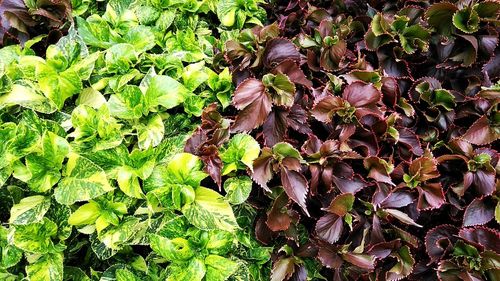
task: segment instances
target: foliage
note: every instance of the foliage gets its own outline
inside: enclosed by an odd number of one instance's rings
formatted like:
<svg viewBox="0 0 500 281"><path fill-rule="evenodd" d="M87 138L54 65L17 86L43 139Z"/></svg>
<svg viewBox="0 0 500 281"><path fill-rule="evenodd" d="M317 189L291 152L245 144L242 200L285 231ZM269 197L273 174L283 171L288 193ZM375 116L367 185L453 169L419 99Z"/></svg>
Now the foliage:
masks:
<svg viewBox="0 0 500 281"><path fill-rule="evenodd" d="M221 136L248 134L256 139L262 148L260 154L248 168L253 181L259 185L249 199L259 211L255 228L257 239L264 244L274 247L272 280L472 280L495 280L499 272L498 261L500 251L495 248L498 237L498 142L500 135L498 124L498 63L498 18L500 6L492 1L271 1L267 8L269 20L266 25L244 30L225 43L225 52L236 86L229 110L208 109L202 125L188 143L203 139L205 144L217 143ZM209 158L205 149L202 160L217 157L216 149Z"/></svg>
<svg viewBox="0 0 500 281"><path fill-rule="evenodd" d="M5 280L299 280L496 280L500 274L500 200L499 185L500 93L499 4L495 1L408 1L154 0L99 1L73 0L68 35L40 50L41 37L31 37L49 30L30 29L18 43L0 49L0 275ZM51 1L25 1L29 13L36 13L35 4L45 3L40 9L56 13ZM14 0L0 2L0 14L10 13ZM9 38L21 29L9 15ZM37 24L47 25L45 11ZM61 25L69 15L58 14Z"/></svg>
<svg viewBox="0 0 500 281"><path fill-rule="evenodd" d="M57 43L46 47L42 56L37 56L33 47L41 37L0 48L0 192L2 225L0 229L0 279L8 280L263 280L269 273L270 249L259 244L250 229L256 213L246 202L253 184L245 171L259 154L260 146L251 136L242 134L220 142L225 173L234 176L217 182L224 192L208 178L210 166L203 164L198 156L183 152L185 141L197 126L203 109L210 104L228 107L233 89L230 70L219 63L217 1L110 1L103 3L92 1L72 1L75 23ZM236 9L238 26L259 24L257 19L241 17L240 4ZM30 13L39 13L55 21L56 16L29 8ZM54 12L50 1L42 5ZM10 8L10 1L4 1L1 7ZM252 145L251 150L245 151L246 145Z"/></svg>

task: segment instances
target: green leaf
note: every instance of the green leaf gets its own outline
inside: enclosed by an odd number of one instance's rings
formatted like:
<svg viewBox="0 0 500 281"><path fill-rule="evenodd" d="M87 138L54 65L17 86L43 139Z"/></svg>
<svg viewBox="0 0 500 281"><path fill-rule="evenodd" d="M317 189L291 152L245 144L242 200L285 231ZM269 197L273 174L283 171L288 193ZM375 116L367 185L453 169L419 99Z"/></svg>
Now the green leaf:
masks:
<svg viewBox="0 0 500 281"><path fill-rule="evenodd" d="M273 97L273 102L280 106L292 107L294 101L296 88L295 89L295 84L291 82L289 77L286 75L281 73L277 73L273 78L270 87L277 93ZM272 75L273 74L268 74L262 78L264 83L264 78L268 75Z"/></svg>
<svg viewBox="0 0 500 281"><path fill-rule="evenodd" d="M413 25L404 29L402 33L400 33L399 37L401 45L404 51L409 54L413 54L416 50L427 51L429 45L430 35L430 31L419 25Z"/></svg>
<svg viewBox="0 0 500 281"><path fill-rule="evenodd" d="M274 145L272 151L273 149L273 154L278 156L281 160L287 157L293 158L297 159L302 160L302 158L298 150L296 149L291 145L288 143L282 142Z"/></svg>
<svg viewBox="0 0 500 281"><path fill-rule="evenodd" d="M227 27L231 27L235 24L236 20L235 15L236 17L236 12L238 8L237 5L237 1L233 0L220 0L222 1L218 1L217 8L216 12L219 19L223 25Z"/></svg>
<svg viewBox="0 0 500 281"><path fill-rule="evenodd" d="M77 226L81 225L94 224L94 223L99 216L100 214L100 209L99 204L93 201L90 201L90 202L79 207L76 211L71 214L68 220L69 224Z"/></svg>
<svg viewBox="0 0 500 281"><path fill-rule="evenodd" d="M124 119L136 119L141 118L143 114L147 114L147 111L144 96L138 86L127 85L117 94L113 95L109 98L108 105L110 114L119 118Z"/></svg>
<svg viewBox="0 0 500 281"><path fill-rule="evenodd" d="M126 42L133 45L137 53L141 53L151 49L156 45L155 35L154 34L150 27L139 25L129 30L123 39Z"/></svg>
<svg viewBox="0 0 500 281"><path fill-rule="evenodd" d="M206 280L217 281L224 281L228 279L232 275L236 272L239 266L238 262L233 261L229 259L216 255L209 255L205 258L206 274Z"/></svg>
<svg viewBox="0 0 500 281"><path fill-rule="evenodd" d="M100 233L98 237L99 241L104 245L101 245L111 250L119 250L130 243L133 240L139 238L140 228L140 222L138 218L130 216L124 219L119 225L115 226L111 226L105 229Z"/></svg>
<svg viewBox="0 0 500 281"><path fill-rule="evenodd" d="M117 180L119 187L127 196L135 198L144 198L144 194L141 189L138 178L133 169L129 167L123 167L119 169L117 176Z"/></svg>
<svg viewBox="0 0 500 281"><path fill-rule="evenodd" d="M19 263L23 256L23 251L17 248L10 243L9 243L7 238L8 234L8 230L2 226L0 226L0 278L1 276L2 269L6 269L14 266Z"/></svg>
<svg viewBox="0 0 500 281"><path fill-rule="evenodd" d="M376 36L380 36L384 34L388 34L390 30L391 26L390 25L383 16L383 14L381 13L377 13L373 18L371 22L371 29L374 35Z"/></svg>
<svg viewBox="0 0 500 281"><path fill-rule="evenodd" d="M138 58L134 46L126 43L121 43L123 44L118 44L114 45L106 51L105 60L106 66L109 72L114 73L123 74L127 72L136 62Z"/></svg>
<svg viewBox="0 0 500 281"><path fill-rule="evenodd" d="M51 205L50 199L51 198L39 195L35 195L37 196L32 196L23 198L19 203L14 205L11 209L11 215L9 221L10 224L23 225L34 223L41 221Z"/></svg>
<svg viewBox="0 0 500 281"><path fill-rule="evenodd" d="M248 168L253 171L253 162L258 156L260 151L260 147L256 140L251 136L247 134L241 133L233 136L227 145L227 148L221 150L220 156L224 164L222 171L223 176L230 173L230 172L242 169Z"/></svg>
<svg viewBox="0 0 500 281"><path fill-rule="evenodd" d="M169 261L176 262L180 262L190 260L195 254L195 249L192 249L187 239L181 238L177 238L169 239L156 234L153 234L149 236L150 245L153 250Z"/></svg>
<svg viewBox="0 0 500 281"><path fill-rule="evenodd" d="M174 263L167 267L167 277L166 281L201 281L205 275L206 271L206 268L202 259L196 258L192 258L189 262L183 263Z"/></svg>
<svg viewBox="0 0 500 281"><path fill-rule="evenodd" d="M202 162L198 157L188 153L181 153L172 157L166 168L166 181L171 184L182 184L189 185L195 188L199 186L201 181L202 180L207 177L206 173L202 171Z"/></svg>
<svg viewBox="0 0 500 281"><path fill-rule="evenodd" d="M57 109L56 105L50 100L43 96L41 92L37 91L34 87L29 85L13 84L11 90L6 94L0 96L0 109L11 106L18 105L27 108L32 109L38 112L49 114L55 112Z"/></svg>
<svg viewBox="0 0 500 281"><path fill-rule="evenodd" d="M68 136L75 137L74 144L84 145L85 148L89 148L96 150L102 150L116 147L122 143L123 139L121 130L121 125L112 117L110 115L107 107L103 106L97 111L90 107L83 105L84 106L79 106L72 111L71 120L72 126L76 129Z"/></svg>
<svg viewBox="0 0 500 281"><path fill-rule="evenodd" d="M82 92L80 93L76 102L77 105L86 105L95 109L99 109L102 105L106 103L106 99L104 97L101 93L93 88L89 87L82 90Z"/></svg>
<svg viewBox="0 0 500 281"><path fill-rule="evenodd" d="M139 281L139 280L134 273L127 269L118 269L115 271L116 281Z"/></svg>
<svg viewBox="0 0 500 281"><path fill-rule="evenodd" d="M159 75L151 78L148 88L146 92L146 99L148 107L155 107L160 105L168 109L172 108L184 102L185 99L189 91L181 84L179 82L168 76Z"/></svg>
<svg viewBox="0 0 500 281"><path fill-rule="evenodd" d="M241 204L245 202L248 198L251 192L252 188L252 180L247 176L243 176L239 177L232 177L228 179L224 182L224 189L227 193L226 196L227 200L232 204Z"/></svg>
<svg viewBox="0 0 500 281"><path fill-rule="evenodd" d="M399 261L388 271L387 276L387 280L400 280L406 277L413 271L413 267L415 263L415 261L411 254L409 247L405 245L397 250L396 253L390 255L394 257Z"/></svg>
<svg viewBox="0 0 500 281"><path fill-rule="evenodd" d="M63 138L51 132L46 132L42 138L41 150L37 153L28 155L25 160L27 170L30 172L31 176L27 183L31 189L37 192L45 192L51 189L59 180L61 176L60 173L64 159L69 152L69 143Z"/></svg>
<svg viewBox="0 0 500 281"><path fill-rule="evenodd" d="M479 27L480 18L476 11L470 7L467 7L454 13L453 18L453 25L460 30L465 33L469 34L478 31Z"/></svg>
<svg viewBox="0 0 500 281"><path fill-rule="evenodd" d="M207 242L206 247L209 253L219 255L225 255L229 253L233 248L235 244L235 234L225 231L218 230L214 230L209 232L209 237Z"/></svg>
<svg viewBox="0 0 500 281"><path fill-rule="evenodd" d="M70 205L76 202L90 200L114 189L109 184L105 172L98 166L86 158L74 153L70 153L66 167L65 175L54 192L55 198L60 204Z"/></svg>
<svg viewBox="0 0 500 281"><path fill-rule="evenodd" d="M455 101L455 97L447 90L443 89L437 89L433 91L428 91L423 94L422 95L422 99L426 100L427 101L432 105L438 106L442 106L444 108L449 111L453 109L456 105Z"/></svg>
<svg viewBox="0 0 500 281"><path fill-rule="evenodd" d="M208 80L209 76L205 70L204 61L188 65L184 70L182 74L183 83L187 90L192 91L196 90L203 83Z"/></svg>
<svg viewBox="0 0 500 281"><path fill-rule="evenodd" d="M31 264L26 267L26 271L29 280L58 281L63 280L63 263L64 257L62 253L54 253L45 255L44 255L38 259L35 263Z"/></svg>
<svg viewBox="0 0 500 281"><path fill-rule="evenodd" d="M324 210L337 215L341 217L346 215L347 214L352 210L355 199L354 195L350 193L345 193L336 197L331 202L329 207L324 209Z"/></svg>
<svg viewBox="0 0 500 281"><path fill-rule="evenodd" d="M203 230L212 230L216 229L225 230L231 232L238 228L238 225L232 209L228 202L226 202L222 196L213 190L203 187L198 187L195 191L195 199L193 203L185 205L181 210L191 224Z"/></svg>
<svg viewBox="0 0 500 281"><path fill-rule="evenodd" d="M37 76L39 83L40 90L56 105L58 109L62 109L65 101L69 98L78 93L82 91L83 85L81 80L77 72L73 69L69 69L59 73L55 71L47 66L42 68Z"/></svg>
<svg viewBox="0 0 500 281"><path fill-rule="evenodd" d="M146 125L137 125L138 139L138 145L140 149L148 149L151 147L155 147L159 145L163 138L165 133L165 130L162 118L159 114L156 114L150 117L149 117Z"/></svg>
<svg viewBox="0 0 500 281"><path fill-rule="evenodd" d="M54 252L55 248L52 238L57 235L57 225L52 221L44 217L41 222L25 225L21 225L15 226L13 241L14 245L19 248L26 252L30 253L34 253L43 254L50 252Z"/></svg>

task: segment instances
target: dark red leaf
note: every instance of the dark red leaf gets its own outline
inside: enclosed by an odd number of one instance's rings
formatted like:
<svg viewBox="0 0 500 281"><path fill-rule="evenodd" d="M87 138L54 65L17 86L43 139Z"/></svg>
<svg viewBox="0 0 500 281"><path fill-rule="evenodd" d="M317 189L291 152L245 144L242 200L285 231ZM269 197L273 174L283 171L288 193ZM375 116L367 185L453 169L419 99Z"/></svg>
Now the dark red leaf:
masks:
<svg viewBox="0 0 500 281"><path fill-rule="evenodd" d="M425 210L439 208L445 201L444 194L440 183L427 183L417 187L419 192L419 196L417 206L418 210Z"/></svg>
<svg viewBox="0 0 500 281"><path fill-rule="evenodd" d="M263 56L264 60L264 65L269 68L271 68L276 65L286 60L290 60L296 62L300 62L300 54L295 46L290 40L282 38L275 38L268 41L265 48Z"/></svg>
<svg viewBox="0 0 500 281"><path fill-rule="evenodd" d="M319 247L318 258L325 267L330 268L336 269L341 267L343 263L343 259L340 257L335 248L325 245L326 246L321 246Z"/></svg>
<svg viewBox="0 0 500 281"><path fill-rule="evenodd" d="M409 169L409 174L416 180L421 182L436 178L440 175L437 168L437 162L435 159L423 156L411 162Z"/></svg>
<svg viewBox="0 0 500 281"><path fill-rule="evenodd" d="M371 255L363 254L347 253L342 255L343 259L348 262L363 269L372 270L375 268L375 257Z"/></svg>
<svg viewBox="0 0 500 281"><path fill-rule="evenodd" d="M315 229L318 236L322 239L332 244L338 241L343 230L343 218L335 214L326 214L317 221Z"/></svg>
<svg viewBox="0 0 500 281"><path fill-rule="evenodd" d="M278 65L274 68L272 72L275 74L279 72L285 74L290 80L292 82L296 84L300 84L306 87L307 88L312 88L313 85L311 81L307 79L304 73L300 68L297 63L292 60L284 60Z"/></svg>
<svg viewBox="0 0 500 281"><path fill-rule="evenodd" d="M383 200L380 204L380 207L385 208L399 208L404 207L412 203L414 199L412 195L408 192L404 191L395 191L397 192L390 193L388 197Z"/></svg>
<svg viewBox="0 0 500 281"><path fill-rule="evenodd" d="M369 171L368 176L369 177L379 182L383 182L389 184L394 185L390 176L391 171L390 171L388 166L380 158L376 157L369 157L365 159L363 163L364 163L365 168Z"/></svg>
<svg viewBox="0 0 500 281"><path fill-rule="evenodd" d="M271 180L273 176L272 164L273 158L272 150L266 147L262 149L261 155L258 158L254 160L253 167L253 172L251 176L253 180L257 183L267 191L269 192L272 191L268 188L267 183Z"/></svg>
<svg viewBox="0 0 500 281"><path fill-rule="evenodd" d="M367 107L372 106L379 102L381 98L381 94L379 90L375 88L372 84L368 84L364 82L360 81L356 81L351 84L347 86L343 92L342 98L348 101L352 106L357 107Z"/></svg>
<svg viewBox="0 0 500 281"><path fill-rule="evenodd" d="M299 105L295 103L290 109L287 120L288 126L294 130L300 133L305 134L307 135L312 133L312 131L309 125L308 120L308 115L306 111Z"/></svg>
<svg viewBox="0 0 500 281"><path fill-rule="evenodd" d="M233 104L237 109L241 110L234 123L232 129L236 132L249 131L263 124L272 108L271 98L269 96L264 86L260 80L251 78L244 81L236 88L233 100Z"/></svg>
<svg viewBox="0 0 500 281"><path fill-rule="evenodd" d="M476 198L468 205L464 213L463 226L468 226L483 225L487 223L494 218L495 206L496 205L492 205L488 200L488 198Z"/></svg>
<svg viewBox="0 0 500 281"><path fill-rule="evenodd" d="M271 230L276 232L278 231L287 230L290 226L292 220L288 213L287 205L289 200L287 196L283 193L275 200L271 209L267 214L267 218L266 223Z"/></svg>
<svg viewBox="0 0 500 281"><path fill-rule="evenodd" d="M425 245L427 253L431 259L431 262L434 262L440 259L446 253L452 249L455 241L456 241L455 235L458 233L458 229L454 226L450 225L440 225L428 231L425 237Z"/></svg>
<svg viewBox="0 0 500 281"><path fill-rule="evenodd" d="M201 159L205 165L204 169L210 176L218 186L220 192L222 183L221 174L222 166L223 166L221 158L220 159L218 149L215 145L211 145L203 149L200 156Z"/></svg>
<svg viewBox="0 0 500 281"><path fill-rule="evenodd" d="M329 206L329 207L323 209L323 210L337 215L338 216L342 217L348 213L352 209L355 198L353 194L349 193L345 193L340 195L333 199Z"/></svg>
<svg viewBox="0 0 500 281"><path fill-rule="evenodd" d="M481 195L491 195L495 190L495 180L496 182L495 172L487 172L485 171L480 169L475 172L476 173L471 173L473 176L473 182L476 189Z"/></svg>
<svg viewBox="0 0 500 281"><path fill-rule="evenodd" d="M311 112L314 117L318 120L326 123L331 122L332 118L336 111L343 109L345 106L344 100L342 98L335 96L329 95L316 102Z"/></svg>
<svg viewBox="0 0 500 281"><path fill-rule="evenodd" d="M500 254L500 243L497 242L500 241L500 233L496 230L480 226L477 226L473 228L464 228L459 231L459 236L470 242L480 245L486 249L494 251L498 254Z"/></svg>
<svg viewBox="0 0 500 281"><path fill-rule="evenodd" d="M364 181L358 176L353 177L355 178L349 179L341 178L333 176L332 180L336 187L343 193L353 193L353 194L359 191L369 185Z"/></svg>
<svg viewBox="0 0 500 281"><path fill-rule="evenodd" d="M473 144L479 145L483 145L488 144L500 138L500 134L499 130L491 127L488 119L486 115L481 116L467 131L462 137L467 141Z"/></svg>
<svg viewBox="0 0 500 281"><path fill-rule="evenodd" d="M287 195L302 208L306 215L310 216L309 215L306 204L306 199L309 187L307 181L304 176L300 173L296 171L286 169L282 167L280 172L282 185Z"/></svg>
<svg viewBox="0 0 500 281"><path fill-rule="evenodd" d="M265 141L265 145L271 147L280 142L284 141L286 136L287 128L287 119L289 112L285 110L279 109L274 109L268 116L266 120L263 125L263 133Z"/></svg>

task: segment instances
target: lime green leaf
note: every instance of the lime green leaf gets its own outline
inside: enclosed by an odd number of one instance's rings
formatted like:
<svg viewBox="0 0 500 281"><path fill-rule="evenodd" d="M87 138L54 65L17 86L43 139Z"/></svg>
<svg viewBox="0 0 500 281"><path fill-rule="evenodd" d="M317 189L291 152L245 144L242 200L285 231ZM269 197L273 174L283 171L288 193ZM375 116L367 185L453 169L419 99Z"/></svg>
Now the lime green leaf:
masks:
<svg viewBox="0 0 500 281"><path fill-rule="evenodd" d="M164 136L165 130L162 118L159 114L157 114L150 117L149 118L146 125L137 125L138 139L138 145L140 149L147 149L151 147L155 147L159 145Z"/></svg>
<svg viewBox="0 0 500 281"><path fill-rule="evenodd" d="M189 185L195 188L199 186L201 181L202 180L207 177L206 173L202 171L202 162L198 157L188 153L181 153L172 157L166 168L166 181L172 184L182 184Z"/></svg>
<svg viewBox="0 0 500 281"><path fill-rule="evenodd" d="M206 268L202 259L196 258L192 258L189 262L183 263L175 263L171 265L167 269L167 273L168 277L167 277L166 281L201 281L205 275L206 271Z"/></svg>
<svg viewBox="0 0 500 281"><path fill-rule="evenodd" d="M41 257L34 263L26 267L26 271L29 280L58 281L63 280L63 263L64 257L62 253L55 253L51 254L48 254Z"/></svg>
<svg viewBox="0 0 500 281"><path fill-rule="evenodd" d="M38 112L49 114L55 112L57 109L56 105L31 86L25 85L13 84L10 92L6 94L0 96L0 109L11 106L16 105L32 109Z"/></svg>
<svg viewBox="0 0 500 281"><path fill-rule="evenodd" d="M111 115L123 119L137 119L141 117L143 113L147 113L146 109L145 100L144 96L138 86L126 85L119 93L111 96L108 102L109 111Z"/></svg>
<svg viewBox="0 0 500 281"><path fill-rule="evenodd" d="M23 255L23 251L17 248L10 243L9 243L7 238L8 234L8 230L2 226L0 226L0 278L1 276L1 269L9 268L15 266L22 259Z"/></svg>
<svg viewBox="0 0 500 281"><path fill-rule="evenodd" d="M224 176L225 175L233 171L240 169L244 169L247 167L251 170L253 170L253 162L258 156L260 151L260 147L256 140L251 136L247 134L242 133L236 135L231 139L227 145L227 148L221 150L220 156L224 164L222 172Z"/></svg>
<svg viewBox="0 0 500 281"><path fill-rule="evenodd" d="M105 172L98 166L86 158L76 154L71 153L68 159L65 173L66 177L63 178L54 192L55 198L60 204L70 205L76 202L90 200L114 189L109 184Z"/></svg>
<svg viewBox="0 0 500 281"><path fill-rule="evenodd" d="M185 205L182 210L188 221L197 227L204 230L212 230L217 229L229 231L234 231L238 226L232 209L228 202L226 202L222 196L213 190L203 187L198 187L195 191L195 199L193 203Z"/></svg>
<svg viewBox="0 0 500 281"><path fill-rule="evenodd" d="M42 254L54 251L55 247L53 243L52 238L57 235L57 225L52 221L44 217L43 220L39 222L26 225L21 225L15 226L13 241L14 245L19 248L26 252L31 253L35 253Z"/></svg>
<svg viewBox="0 0 500 281"><path fill-rule="evenodd" d="M186 88L190 91L193 91L206 81L208 80L209 76L205 70L204 61L188 65L184 70L182 74L183 83Z"/></svg>
<svg viewBox="0 0 500 281"><path fill-rule="evenodd" d="M233 247L235 242L235 238L234 234L226 231L216 230L209 232L209 237L206 245L206 249L212 254L221 255L226 255Z"/></svg>
<svg viewBox="0 0 500 281"><path fill-rule="evenodd" d="M134 65L137 60L137 54L133 45L124 43L114 45L106 51L105 60L106 66L108 69L108 71L120 74L124 74Z"/></svg>
<svg viewBox="0 0 500 281"><path fill-rule="evenodd" d="M172 78L168 76L157 75L153 77L150 82L149 86L146 92L146 100L149 107L155 107L160 105L168 109L172 108L182 103L185 99L189 91L181 84Z"/></svg>
<svg viewBox="0 0 500 281"><path fill-rule="evenodd" d="M273 153L282 159L286 157L289 157L297 159L302 160L302 158L298 150L296 149L291 145L289 143L281 142L282 143L277 143L273 148Z"/></svg>
<svg viewBox="0 0 500 281"><path fill-rule="evenodd" d="M78 93L83 89L82 81L78 74L75 70L69 69L62 72L58 73L48 67L44 67L37 76L38 76L40 90L60 109L63 107L65 100Z"/></svg>
<svg viewBox="0 0 500 281"><path fill-rule="evenodd" d="M129 30L124 37L124 41L133 45L137 53L141 53L151 49L156 45L155 36L153 32L150 27L139 25Z"/></svg>
<svg viewBox="0 0 500 281"><path fill-rule="evenodd" d="M495 210L495 220L498 222L496 223L500 223L500 201L498 202L497 203Z"/></svg>
<svg viewBox="0 0 500 281"><path fill-rule="evenodd" d="M107 248L113 250L118 250L131 241L137 237L140 230L140 222L138 218L134 217L126 217L120 224L116 226L111 226L107 228L100 233L98 237L101 243Z"/></svg>
<svg viewBox="0 0 500 281"><path fill-rule="evenodd" d="M102 105L106 103L106 100L102 94L98 91L94 89L89 87L82 90L82 92L80 93L76 102L77 105L86 105L91 107L95 109L99 109Z"/></svg>
<svg viewBox="0 0 500 281"><path fill-rule="evenodd" d="M154 234L149 237L151 249L169 261L186 261L192 258L195 254L195 249L192 249L187 239L181 238L176 238L170 239L163 237L159 235Z"/></svg>
<svg viewBox="0 0 500 281"><path fill-rule="evenodd" d="M228 179L224 182L224 190L227 192L226 197L231 204L241 204L246 201L250 194L252 189L252 180L247 176L243 176L239 177L232 177Z"/></svg>
<svg viewBox="0 0 500 281"><path fill-rule="evenodd" d="M117 180L119 187L124 193L130 197L137 198L144 198L144 195L141 189L138 178L133 169L125 166L119 169L117 176Z"/></svg>
<svg viewBox="0 0 500 281"><path fill-rule="evenodd" d="M51 189L60 179L60 170L62 167L62 163L69 152L69 143L63 138L51 132L46 132L42 138L42 144L41 151L35 154L28 155L25 160L27 169L30 173L31 177L27 182L31 189L38 192L45 192Z"/></svg>
<svg viewBox="0 0 500 281"><path fill-rule="evenodd" d="M223 257L216 255L209 255L205 258L206 274L206 280L217 281L224 281L228 279L232 275L235 273L239 266L238 262L233 261Z"/></svg>
<svg viewBox="0 0 500 281"><path fill-rule="evenodd" d="M69 224L77 226L82 225L93 224L99 216L100 214L100 209L99 205L95 202L94 201L90 201L90 202L79 207L75 212L71 214L68 220Z"/></svg>
<svg viewBox="0 0 500 281"><path fill-rule="evenodd" d="M14 205L11 209L11 215L8 223L19 225L24 225L41 221L48 210L50 206L50 198L39 195L35 195L37 196L32 196L23 198L19 203Z"/></svg>

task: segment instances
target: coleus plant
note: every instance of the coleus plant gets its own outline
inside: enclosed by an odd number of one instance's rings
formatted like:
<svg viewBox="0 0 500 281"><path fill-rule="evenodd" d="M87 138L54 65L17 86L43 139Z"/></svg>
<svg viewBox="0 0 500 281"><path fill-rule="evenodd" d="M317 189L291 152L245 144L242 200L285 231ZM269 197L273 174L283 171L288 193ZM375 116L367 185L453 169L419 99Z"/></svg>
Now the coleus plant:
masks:
<svg viewBox="0 0 500 281"><path fill-rule="evenodd" d="M36 49L43 54L45 49L49 44L54 43L61 37L65 26L69 27L67 22L71 21L71 1L67 0L63 1L56 1L52 0L48 1L30 0L32 1L12 0L2 0L0 4L0 46L4 46L12 44L23 44L29 39L39 36L49 36L43 40L46 43Z"/></svg>
<svg viewBox="0 0 500 281"><path fill-rule="evenodd" d="M246 167L255 184L249 200L258 211L255 227L256 239L275 248L271 280L402 280L494 280L499 268L494 262L498 257L492 242L498 239L498 157L497 146L500 135L498 124L498 4L491 1L344 1L273 1L266 9L270 20L266 26L244 30L226 42L224 52L236 85L231 107L223 109L210 108L211 121L200 127L187 144L190 152L196 140L204 139L201 148L217 144L219 140L243 133L253 136L262 147L259 157ZM438 237L435 248L447 248L446 254L435 256L427 240L445 223L453 227L448 245Z"/></svg>

